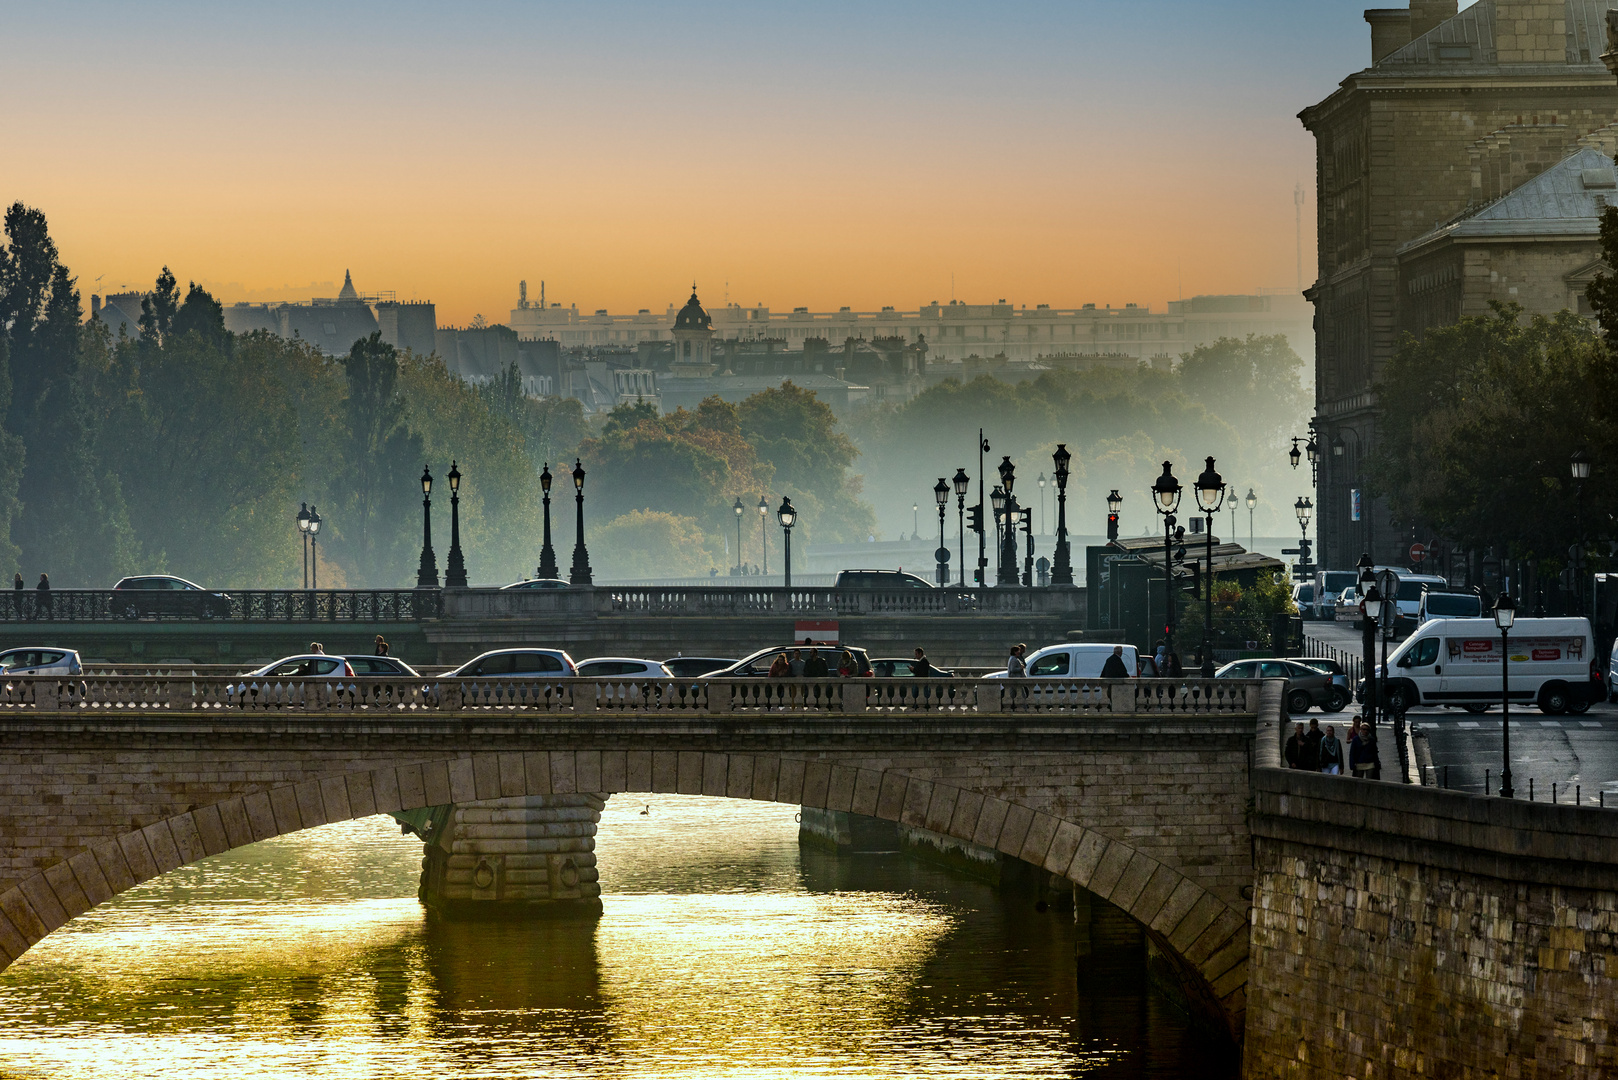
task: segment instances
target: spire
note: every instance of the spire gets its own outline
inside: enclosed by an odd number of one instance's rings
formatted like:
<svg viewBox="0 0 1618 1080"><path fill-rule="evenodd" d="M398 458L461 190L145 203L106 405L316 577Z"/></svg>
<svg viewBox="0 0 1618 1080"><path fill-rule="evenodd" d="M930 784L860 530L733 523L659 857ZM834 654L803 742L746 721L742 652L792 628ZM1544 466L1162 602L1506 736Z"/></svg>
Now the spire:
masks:
<svg viewBox="0 0 1618 1080"><path fill-rule="evenodd" d="M350 272L345 268L345 282L338 296L338 301L358 301L359 297L352 283Z"/></svg>

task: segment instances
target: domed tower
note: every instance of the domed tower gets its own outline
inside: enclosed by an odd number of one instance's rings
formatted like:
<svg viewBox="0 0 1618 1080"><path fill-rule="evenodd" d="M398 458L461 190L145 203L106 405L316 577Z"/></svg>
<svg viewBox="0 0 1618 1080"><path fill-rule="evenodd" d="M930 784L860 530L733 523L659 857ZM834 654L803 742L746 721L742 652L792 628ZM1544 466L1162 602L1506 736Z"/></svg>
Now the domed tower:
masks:
<svg viewBox="0 0 1618 1080"><path fill-rule="evenodd" d="M674 354L671 373L674 377L705 377L713 374L715 366L712 360L714 331L711 318L701 305L693 282L693 292L685 306L677 313L672 331Z"/></svg>

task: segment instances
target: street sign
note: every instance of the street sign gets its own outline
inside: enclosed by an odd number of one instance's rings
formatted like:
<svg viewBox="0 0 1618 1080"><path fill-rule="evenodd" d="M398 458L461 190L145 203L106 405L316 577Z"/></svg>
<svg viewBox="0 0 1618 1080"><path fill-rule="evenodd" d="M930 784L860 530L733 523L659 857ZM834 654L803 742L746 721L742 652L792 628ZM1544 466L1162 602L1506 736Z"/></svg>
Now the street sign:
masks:
<svg viewBox="0 0 1618 1080"><path fill-rule="evenodd" d="M1424 560L1427 554L1427 550L1425 546L1419 542L1413 544L1409 550L1409 556L1412 561L1418 564Z"/></svg>
<svg viewBox="0 0 1618 1080"><path fill-rule="evenodd" d="M951 553L949 549L945 547L941 547L935 550L935 561L946 563L950 561Z"/></svg>

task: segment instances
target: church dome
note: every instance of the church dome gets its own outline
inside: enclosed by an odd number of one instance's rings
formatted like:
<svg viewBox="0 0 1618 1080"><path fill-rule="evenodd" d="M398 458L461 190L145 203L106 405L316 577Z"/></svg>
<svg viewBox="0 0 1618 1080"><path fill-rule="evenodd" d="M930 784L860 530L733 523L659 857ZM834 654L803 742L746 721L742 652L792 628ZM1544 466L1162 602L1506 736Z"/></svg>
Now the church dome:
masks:
<svg viewBox="0 0 1618 1080"><path fill-rule="evenodd" d="M711 318L701 305L696 292L695 285L693 285L693 292L687 303L677 314L674 325L674 330L711 330Z"/></svg>

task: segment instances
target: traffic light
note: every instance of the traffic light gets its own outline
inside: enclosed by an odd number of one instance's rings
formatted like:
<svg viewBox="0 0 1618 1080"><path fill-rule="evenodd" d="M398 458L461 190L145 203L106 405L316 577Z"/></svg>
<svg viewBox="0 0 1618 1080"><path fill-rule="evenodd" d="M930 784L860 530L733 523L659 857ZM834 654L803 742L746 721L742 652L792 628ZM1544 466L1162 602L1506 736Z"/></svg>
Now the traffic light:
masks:
<svg viewBox="0 0 1618 1080"><path fill-rule="evenodd" d="M967 508L968 520L968 529L975 533L982 534L984 530L983 519L983 508L981 503Z"/></svg>
<svg viewBox="0 0 1618 1080"><path fill-rule="evenodd" d="M1191 573L1190 584L1182 587L1182 591L1188 592L1194 598L1201 599L1201 566L1193 561L1188 567Z"/></svg>
<svg viewBox="0 0 1618 1080"><path fill-rule="evenodd" d="M1115 513L1109 513L1107 516L1107 540L1114 541L1118 539L1119 515Z"/></svg>

